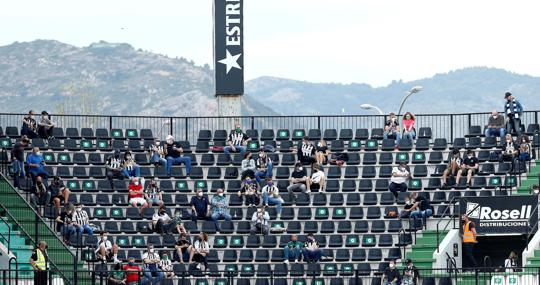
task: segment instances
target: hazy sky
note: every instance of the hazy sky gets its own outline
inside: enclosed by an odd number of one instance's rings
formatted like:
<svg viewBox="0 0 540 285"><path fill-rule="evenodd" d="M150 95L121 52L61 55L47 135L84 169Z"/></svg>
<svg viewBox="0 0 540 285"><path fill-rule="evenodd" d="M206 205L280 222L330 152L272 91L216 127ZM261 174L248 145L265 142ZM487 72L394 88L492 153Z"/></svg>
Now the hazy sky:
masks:
<svg viewBox="0 0 540 285"><path fill-rule="evenodd" d="M437 73L470 66L486 66L504 68L515 72L540 76L540 37L538 37L540 0L516 1L455 0L451 1L415 0L370 0L245 0L245 72L247 80L266 75L318 82L360 82L380 86L397 79L410 80L431 76ZM197 64L212 63L212 0L94 0L90 1L58 0L20 0L16 1L3 1L0 11L0 46L17 41L30 41L36 39L53 39L78 46L85 46L100 40L131 43L134 47L172 56L182 56L194 60Z"/></svg>

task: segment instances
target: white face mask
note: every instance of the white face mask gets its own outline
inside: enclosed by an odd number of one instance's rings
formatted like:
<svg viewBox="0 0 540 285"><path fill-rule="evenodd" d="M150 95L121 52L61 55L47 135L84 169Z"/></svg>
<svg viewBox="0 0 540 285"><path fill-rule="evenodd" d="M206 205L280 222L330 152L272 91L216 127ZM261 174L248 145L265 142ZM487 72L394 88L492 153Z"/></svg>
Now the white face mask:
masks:
<svg viewBox="0 0 540 285"><path fill-rule="evenodd" d="M410 201L411 200L407 201L406 202L407 205L411 205L413 203Z"/></svg>
<svg viewBox="0 0 540 285"><path fill-rule="evenodd" d="M77 208L76 211L78 212L82 211L82 208Z"/></svg>
<svg viewBox="0 0 540 285"><path fill-rule="evenodd" d="M35 153L37 154L36 155L40 156L41 154L41 152L39 151Z"/></svg>
<svg viewBox="0 0 540 285"><path fill-rule="evenodd" d="M389 265L390 268L394 268L395 266L395 264L391 263Z"/></svg>
<svg viewBox="0 0 540 285"><path fill-rule="evenodd" d="M150 250L149 248L149 253L154 253L154 249L152 247Z"/></svg>
<svg viewBox="0 0 540 285"><path fill-rule="evenodd" d="M498 115L493 115L493 118L496 119L497 119Z"/></svg>
<svg viewBox="0 0 540 285"><path fill-rule="evenodd" d="M107 241L108 237L106 236L101 237L103 238L103 241Z"/></svg>
<svg viewBox="0 0 540 285"><path fill-rule="evenodd" d="M138 186L139 184L139 182L137 181L133 183L135 184L134 185Z"/></svg>
<svg viewBox="0 0 540 285"><path fill-rule="evenodd" d="M169 144L173 144L174 141L172 140L167 140L168 145Z"/></svg>
<svg viewBox="0 0 540 285"><path fill-rule="evenodd" d="M202 192L198 192L197 195L197 196L202 197L203 195L203 193Z"/></svg>
<svg viewBox="0 0 540 285"><path fill-rule="evenodd" d="M159 140L158 142L157 140L155 143L156 146L159 146L160 144Z"/></svg>
<svg viewBox="0 0 540 285"><path fill-rule="evenodd" d="M223 193L218 193L218 196L222 197L223 195Z"/></svg>

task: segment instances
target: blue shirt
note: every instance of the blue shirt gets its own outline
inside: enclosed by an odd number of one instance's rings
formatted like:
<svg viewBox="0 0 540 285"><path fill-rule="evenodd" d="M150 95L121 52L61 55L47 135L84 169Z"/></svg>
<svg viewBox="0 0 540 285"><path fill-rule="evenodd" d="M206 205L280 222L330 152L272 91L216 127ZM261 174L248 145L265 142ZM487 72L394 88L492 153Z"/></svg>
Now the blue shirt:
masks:
<svg viewBox="0 0 540 285"><path fill-rule="evenodd" d="M202 198L199 198L195 196L194 195L191 199L190 205L194 207L196 212L200 215L208 213L207 212L208 201L207 197L203 196Z"/></svg>
<svg viewBox="0 0 540 285"><path fill-rule="evenodd" d="M35 164L39 165L39 168L30 167L29 170L31 172L44 171L44 160L42 155L36 155L33 153L31 153L27 158L27 164Z"/></svg>

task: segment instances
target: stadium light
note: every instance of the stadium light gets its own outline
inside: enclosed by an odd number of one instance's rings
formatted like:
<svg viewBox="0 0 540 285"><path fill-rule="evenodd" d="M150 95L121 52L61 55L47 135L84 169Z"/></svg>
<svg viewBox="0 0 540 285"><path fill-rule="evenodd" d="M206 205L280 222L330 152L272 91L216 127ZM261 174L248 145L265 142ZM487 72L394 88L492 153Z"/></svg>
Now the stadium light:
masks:
<svg viewBox="0 0 540 285"><path fill-rule="evenodd" d="M163 129L166 125L170 125L170 121L166 120L164 120L158 133L157 137L162 138L162 133Z"/></svg>
<svg viewBox="0 0 540 285"><path fill-rule="evenodd" d="M397 114L398 118L400 115L405 102L411 95L419 92L423 90L423 87L421 86L413 86L407 93L407 94L403 100L402 101L398 112Z"/></svg>
<svg viewBox="0 0 540 285"><path fill-rule="evenodd" d="M360 107L363 109L367 110L374 109L381 115L385 115L384 114L381 109L376 106L369 104L362 104Z"/></svg>

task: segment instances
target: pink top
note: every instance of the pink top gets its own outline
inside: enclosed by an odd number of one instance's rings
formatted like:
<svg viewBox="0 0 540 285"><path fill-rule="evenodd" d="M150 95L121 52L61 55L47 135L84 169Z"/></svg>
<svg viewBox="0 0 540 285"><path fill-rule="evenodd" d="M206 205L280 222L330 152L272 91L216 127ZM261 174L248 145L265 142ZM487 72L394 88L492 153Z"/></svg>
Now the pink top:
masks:
<svg viewBox="0 0 540 285"><path fill-rule="evenodd" d="M402 122L402 124L405 130L407 131L411 131L414 127L414 123L415 121L411 119L407 120L408 119L404 119Z"/></svg>

